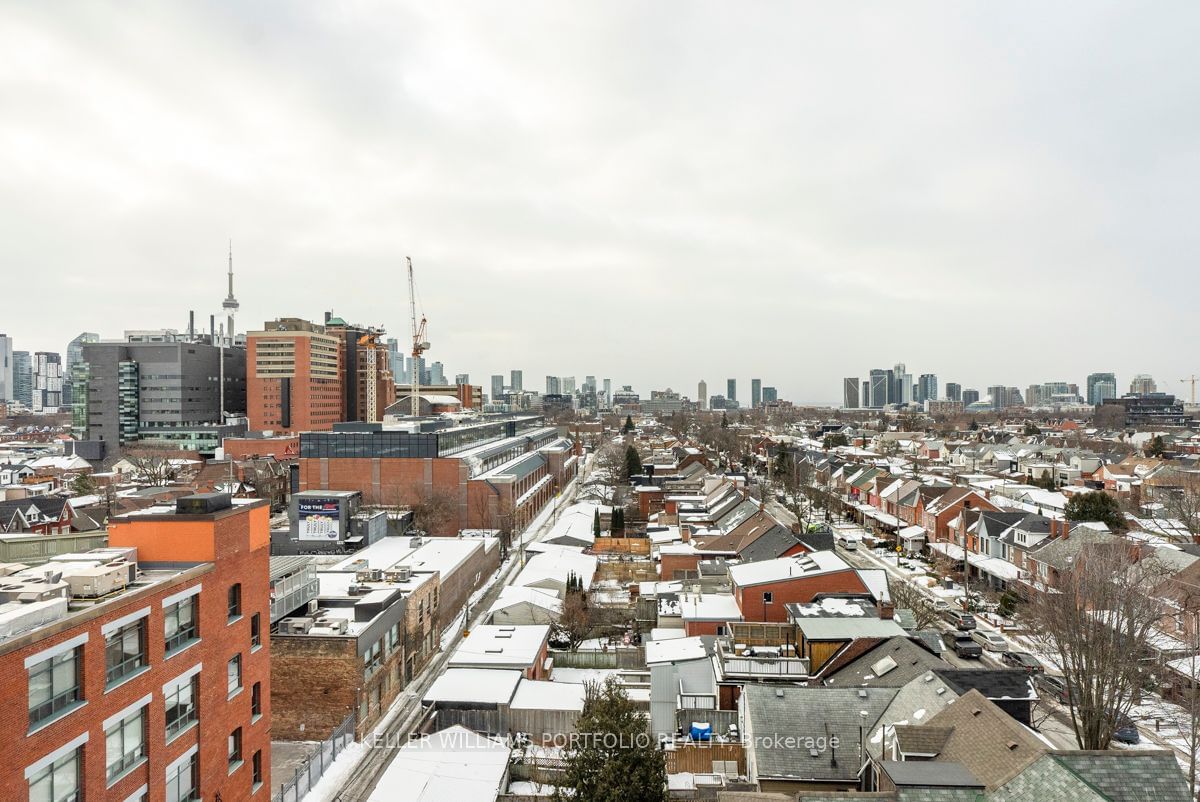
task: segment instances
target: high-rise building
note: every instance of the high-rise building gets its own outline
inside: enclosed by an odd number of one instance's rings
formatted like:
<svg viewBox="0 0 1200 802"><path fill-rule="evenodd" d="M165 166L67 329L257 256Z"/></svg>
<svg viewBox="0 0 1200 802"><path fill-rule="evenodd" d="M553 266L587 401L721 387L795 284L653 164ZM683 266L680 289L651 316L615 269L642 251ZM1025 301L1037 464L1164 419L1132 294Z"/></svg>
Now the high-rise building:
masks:
<svg viewBox="0 0 1200 802"><path fill-rule="evenodd" d="M860 380L856 377L848 377L843 380L844 385L843 390L843 407L847 409L853 409L860 408L861 402Z"/></svg>
<svg viewBox="0 0 1200 802"><path fill-rule="evenodd" d="M980 400L980 392L974 389L967 388L961 390L961 400L964 406L964 408L976 403Z"/></svg>
<svg viewBox="0 0 1200 802"><path fill-rule="evenodd" d="M523 391L523 370L510 370L510 385L513 393L519 393Z"/></svg>
<svg viewBox="0 0 1200 802"><path fill-rule="evenodd" d="M1144 374L1137 374L1131 382L1129 393L1133 395L1145 395L1157 393L1156 383L1150 375Z"/></svg>
<svg viewBox="0 0 1200 802"><path fill-rule="evenodd" d="M13 351L13 399L27 407L32 407L33 389L33 361L31 355L28 351Z"/></svg>
<svg viewBox="0 0 1200 802"><path fill-rule="evenodd" d="M700 380L698 384L697 402L699 410L706 410L708 406L707 384L705 380Z"/></svg>
<svg viewBox="0 0 1200 802"><path fill-rule="evenodd" d="M389 364L392 370L394 381L399 385L411 384L411 379L408 374L405 355L400 351L400 345L398 339L394 338L387 338L385 342L389 356Z"/></svg>
<svg viewBox="0 0 1200 802"><path fill-rule="evenodd" d="M58 412L63 404L63 377L61 355L57 353L39 351L34 354L33 363L33 402L31 407L33 411Z"/></svg>
<svg viewBox="0 0 1200 802"><path fill-rule="evenodd" d="M727 388L726 399L729 401L736 401L736 379L731 378L727 380Z"/></svg>
<svg viewBox="0 0 1200 802"><path fill-rule="evenodd" d="M997 385L988 387L987 390L991 403L992 409L1001 410L1011 406L1009 390L1008 386Z"/></svg>
<svg viewBox="0 0 1200 802"><path fill-rule="evenodd" d="M1087 402L1092 405L1102 404L1105 398L1113 398L1117 397L1115 373L1094 373L1087 376Z"/></svg>
<svg viewBox="0 0 1200 802"><path fill-rule="evenodd" d="M440 386L445 385L444 365L439 361L435 361L431 366L430 371L430 384Z"/></svg>
<svg viewBox="0 0 1200 802"><path fill-rule="evenodd" d="M911 374L905 373L899 377L898 386L900 392L898 403L903 404L911 404L915 399L915 384Z"/></svg>
<svg viewBox="0 0 1200 802"><path fill-rule="evenodd" d="M14 401L13 349L13 340L5 334L0 333L0 402Z"/></svg>
<svg viewBox="0 0 1200 802"><path fill-rule="evenodd" d="M490 399L492 403L497 403L499 398L504 395L504 376L500 374L495 374L491 376L491 392Z"/></svg>
<svg viewBox="0 0 1200 802"><path fill-rule="evenodd" d="M778 397L777 388L773 386L764 386L762 392L762 399L764 404L776 402L778 401Z"/></svg>
<svg viewBox="0 0 1200 802"><path fill-rule="evenodd" d="M83 361L77 367L77 386L87 386L73 404L73 425L80 440L103 441L110 452L117 452L121 446L135 444L213 454L224 436L244 433L244 424L223 424L222 414L239 417L246 414L246 350L239 347L222 348L203 343L177 340L148 342L103 341L83 344ZM221 392L221 376L224 380L224 404Z"/></svg>
<svg viewBox="0 0 1200 802"><path fill-rule="evenodd" d="M938 380L936 374L921 374L919 379L916 399L917 403L923 404L926 401L938 400Z"/></svg>
<svg viewBox="0 0 1200 802"><path fill-rule="evenodd" d="M546 388L545 393L548 395L560 395L561 385L560 379L556 376L547 375L546 378Z"/></svg>
<svg viewBox="0 0 1200 802"><path fill-rule="evenodd" d="M82 362L82 344L89 342L99 342L99 334L84 332L79 335L68 344L66 352L66 360L64 376L62 406L71 406L73 402L73 386L71 378L76 365Z"/></svg>
<svg viewBox="0 0 1200 802"><path fill-rule="evenodd" d="M1045 399L1042 385L1031 384L1027 388L1025 398L1030 407L1041 405Z"/></svg>
<svg viewBox="0 0 1200 802"><path fill-rule="evenodd" d="M572 396L576 393L576 381L574 376L561 377L561 390L562 394Z"/></svg>
<svg viewBox="0 0 1200 802"><path fill-rule="evenodd" d="M606 377L603 381L604 404L607 408L612 405L612 380Z"/></svg>
<svg viewBox="0 0 1200 802"><path fill-rule="evenodd" d="M386 332L381 328L351 324L326 312L324 332L342 341L343 420L355 422L379 422L383 420L385 410L395 401L396 391L395 381L390 368L389 353L381 336ZM421 383L429 383L425 376Z"/></svg>
<svg viewBox="0 0 1200 802"><path fill-rule="evenodd" d="M455 375L455 385L470 385L470 379L469 374L465 373L461 373Z"/></svg>
<svg viewBox="0 0 1200 802"><path fill-rule="evenodd" d="M946 396L946 400L953 401L963 401L961 384L958 383L948 382L945 387Z"/></svg>
<svg viewBox="0 0 1200 802"><path fill-rule="evenodd" d="M869 407L879 409L890 403L891 388L890 383L890 371L879 369L871 369L870 374L869 385L865 395L869 400Z"/></svg>
<svg viewBox="0 0 1200 802"><path fill-rule="evenodd" d="M5 602L6 626L0 640L0 665L11 699L28 701L27 710L10 702L10 738L0 756L0 774L6 778L5 798L39 800L128 799L205 799L250 800L268 797L271 787L271 616L269 503L261 499L232 505L228 496L184 496L171 510L114 517L108 527L108 548L71 554L71 560L8 574L5 585L20 586L33 602Z"/></svg>
<svg viewBox="0 0 1200 802"><path fill-rule="evenodd" d="M328 334L323 326L294 317L265 322L263 330L247 332L247 412L250 430L287 432L328 430L343 419L344 394L342 361L344 354L341 341L337 336Z"/></svg>
<svg viewBox="0 0 1200 802"><path fill-rule="evenodd" d="M751 383L751 405L753 409L761 406L762 400L762 383L761 379L756 379L752 378Z"/></svg>
<svg viewBox="0 0 1200 802"><path fill-rule="evenodd" d="M906 374L906 367L904 363L896 363L891 372L890 382L889 399L890 403L898 404L905 403L905 390L903 389L904 377Z"/></svg>

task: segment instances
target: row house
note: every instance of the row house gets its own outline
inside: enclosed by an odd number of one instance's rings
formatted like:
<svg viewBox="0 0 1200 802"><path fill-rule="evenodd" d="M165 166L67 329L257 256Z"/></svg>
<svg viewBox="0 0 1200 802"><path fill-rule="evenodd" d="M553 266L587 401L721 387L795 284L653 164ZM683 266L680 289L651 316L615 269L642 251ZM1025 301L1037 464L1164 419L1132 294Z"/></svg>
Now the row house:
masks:
<svg viewBox="0 0 1200 802"><path fill-rule="evenodd" d="M960 487L938 488L923 488L917 504L915 524L922 526L928 534L930 542L949 541L949 524L967 504L971 509L996 511L999 509L985 497L972 490Z"/></svg>

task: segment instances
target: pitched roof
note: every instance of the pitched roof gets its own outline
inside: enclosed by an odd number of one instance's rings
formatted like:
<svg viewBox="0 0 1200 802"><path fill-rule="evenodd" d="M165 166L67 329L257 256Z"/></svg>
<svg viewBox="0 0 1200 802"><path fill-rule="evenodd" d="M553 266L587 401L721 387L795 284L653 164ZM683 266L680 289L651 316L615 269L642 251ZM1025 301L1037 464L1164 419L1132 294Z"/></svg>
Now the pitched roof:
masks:
<svg viewBox="0 0 1200 802"><path fill-rule="evenodd" d="M1081 751L1070 753L1052 754L1052 758L1101 794L1104 799L1116 802L1186 802L1191 796L1174 755L1168 752Z"/></svg>
<svg viewBox="0 0 1200 802"><path fill-rule="evenodd" d="M1030 552L1030 556L1034 561L1048 565L1060 571L1068 569L1082 550L1089 545L1099 545L1113 542L1117 537L1109 532L1097 530L1090 527L1076 526L1070 531L1069 536L1051 540L1035 551Z"/></svg>
<svg viewBox="0 0 1200 802"><path fill-rule="evenodd" d="M929 720L926 727L952 731L938 752L938 759L961 762L988 787L993 787L1005 781L1037 759L1048 747L1033 733L987 699L977 690L972 689Z"/></svg>
<svg viewBox="0 0 1200 802"><path fill-rule="evenodd" d="M897 693L896 689L869 689L749 685L743 690L749 729L753 735L755 762L759 778L782 778L800 780L854 781L864 760L861 747L859 726L873 727ZM811 748L808 743L831 744L835 735L839 745L836 750ZM773 738L773 734L787 734L786 738Z"/></svg>
<svg viewBox="0 0 1200 802"><path fill-rule="evenodd" d="M826 686L851 687L861 685L879 687L900 687L923 673L936 668L949 668L950 664L914 643L907 637L891 637L878 643L866 653L838 669L825 680Z"/></svg>
<svg viewBox="0 0 1200 802"><path fill-rule="evenodd" d="M930 756L936 756L941 753L954 731L952 727L944 727L896 724L894 728L895 743L899 751L905 755Z"/></svg>

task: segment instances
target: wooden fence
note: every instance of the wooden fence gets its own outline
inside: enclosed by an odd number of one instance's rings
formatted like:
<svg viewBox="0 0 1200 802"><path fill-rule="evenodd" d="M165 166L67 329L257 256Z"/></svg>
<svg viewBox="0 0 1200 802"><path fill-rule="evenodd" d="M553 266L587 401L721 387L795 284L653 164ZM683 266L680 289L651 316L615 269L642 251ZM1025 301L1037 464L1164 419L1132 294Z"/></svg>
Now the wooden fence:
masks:
<svg viewBox="0 0 1200 802"><path fill-rule="evenodd" d="M643 647L622 647L611 647L606 650L553 650L549 652L555 666L565 668L608 669L645 669L645 652Z"/></svg>
<svg viewBox="0 0 1200 802"><path fill-rule="evenodd" d="M623 554L647 557L651 554L651 542L648 538L644 537L596 537L593 547L593 554Z"/></svg>
<svg viewBox="0 0 1200 802"><path fill-rule="evenodd" d="M737 776L746 776L746 755L744 745L739 743L721 743L701 744L686 743L677 745L664 751L667 773L689 772L701 774L714 773L714 761L727 764L737 762Z"/></svg>

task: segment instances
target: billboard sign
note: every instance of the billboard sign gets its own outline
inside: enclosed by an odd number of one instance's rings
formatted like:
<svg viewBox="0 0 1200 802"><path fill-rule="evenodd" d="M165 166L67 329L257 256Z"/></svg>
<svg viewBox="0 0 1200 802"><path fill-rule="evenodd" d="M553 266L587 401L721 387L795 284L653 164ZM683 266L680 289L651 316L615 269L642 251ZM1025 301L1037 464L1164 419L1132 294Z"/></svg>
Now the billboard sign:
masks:
<svg viewBox="0 0 1200 802"><path fill-rule="evenodd" d="M340 512L341 500L334 498L319 499L313 498L297 498L298 539L302 541L320 541L324 542L337 541L340 535Z"/></svg>

